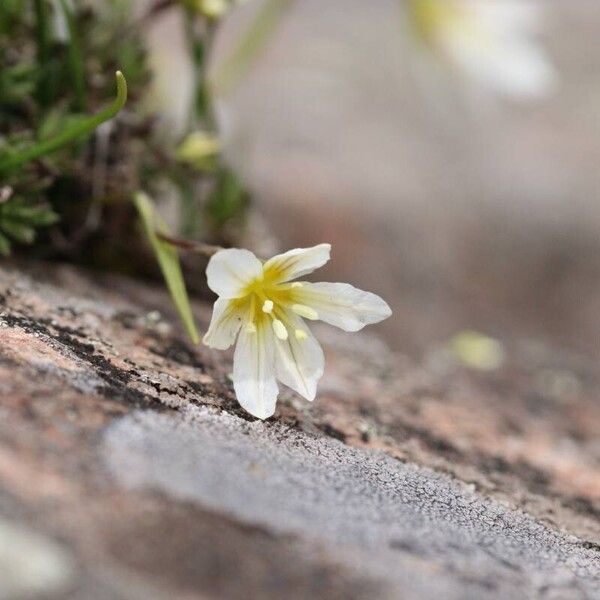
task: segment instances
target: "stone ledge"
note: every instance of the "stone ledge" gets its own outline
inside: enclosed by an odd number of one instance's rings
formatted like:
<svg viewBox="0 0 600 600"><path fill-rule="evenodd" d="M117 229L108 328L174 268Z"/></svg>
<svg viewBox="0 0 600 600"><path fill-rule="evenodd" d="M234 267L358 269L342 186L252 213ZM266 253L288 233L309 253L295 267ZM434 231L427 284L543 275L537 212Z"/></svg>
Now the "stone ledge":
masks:
<svg viewBox="0 0 600 600"><path fill-rule="evenodd" d="M452 364L414 363L368 335L347 337L324 329L317 334L325 343L328 366L317 401L312 405L285 394L275 417L264 424L255 421L238 408L229 383L230 356L187 344L174 324L168 300L161 291L123 278L88 274L69 267L35 265L23 270L0 269L0 411L0 513L25 539L30 529L55 541L45 547L50 554L58 541L70 557L61 585L47 583L46 596L61 598L281 598L416 598L513 597L525 589L530 596L587 597L600 593L600 513L598 481L600 413L596 395L599 375L587 361L538 344L508 339L508 362L498 373L478 374ZM568 370L580 384L569 398L548 397L527 402L536 391L540 372ZM194 308L205 325L210 310L200 302Z"/></svg>

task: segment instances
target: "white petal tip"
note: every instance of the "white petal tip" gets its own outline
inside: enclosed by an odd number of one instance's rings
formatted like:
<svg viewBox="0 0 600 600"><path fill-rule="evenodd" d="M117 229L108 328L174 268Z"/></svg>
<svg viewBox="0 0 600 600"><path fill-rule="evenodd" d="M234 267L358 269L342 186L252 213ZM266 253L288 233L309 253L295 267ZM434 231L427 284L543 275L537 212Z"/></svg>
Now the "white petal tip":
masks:
<svg viewBox="0 0 600 600"><path fill-rule="evenodd" d="M320 249L325 253L326 253L327 258L327 262L330 260L331 256L331 251L332 247L330 243L323 243L316 246Z"/></svg>
<svg viewBox="0 0 600 600"><path fill-rule="evenodd" d="M243 409L251 415L261 420L265 420L269 418L273 415L275 411L269 411L249 410L242 406Z"/></svg>
<svg viewBox="0 0 600 600"><path fill-rule="evenodd" d="M317 392L316 388L305 394L302 394L302 395L307 401L312 402L315 400L316 396L316 392Z"/></svg>
<svg viewBox="0 0 600 600"><path fill-rule="evenodd" d="M392 316L393 312L391 308L386 302L382 300L383 304L382 309L382 315L381 320L384 320Z"/></svg>
<svg viewBox="0 0 600 600"><path fill-rule="evenodd" d="M231 344L221 343L222 344L217 343L207 335L205 335L202 339L202 344L210 348L218 350L226 350L230 345Z"/></svg>

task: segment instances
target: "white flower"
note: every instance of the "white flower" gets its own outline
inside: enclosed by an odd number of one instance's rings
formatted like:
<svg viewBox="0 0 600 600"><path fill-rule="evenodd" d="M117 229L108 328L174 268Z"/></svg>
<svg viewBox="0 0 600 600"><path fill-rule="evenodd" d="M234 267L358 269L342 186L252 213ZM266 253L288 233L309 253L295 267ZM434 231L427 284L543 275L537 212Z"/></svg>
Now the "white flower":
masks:
<svg viewBox="0 0 600 600"><path fill-rule="evenodd" d="M291 388L311 402L315 397L317 384L324 371L324 358L322 349L303 320L321 320L347 331L358 331L366 325L378 322L392 315L390 308L380 297L343 283L314 283L293 281L310 273L325 264L330 258L330 244L321 244L311 248L290 250L263 263L251 251L238 249L221 250L212 257L207 268L208 285L218 295L209 329L204 338L205 344L218 349L227 349L238 339L234 355L233 382L238 401L244 409L258 418L264 419L274 414L278 391L277 380Z"/></svg>
<svg viewBox="0 0 600 600"><path fill-rule="evenodd" d="M408 0L410 13L418 38L466 76L495 91L517 97L532 97L544 95L552 90L556 82L556 73L543 51L533 38L539 19L539 12L530 0Z"/></svg>

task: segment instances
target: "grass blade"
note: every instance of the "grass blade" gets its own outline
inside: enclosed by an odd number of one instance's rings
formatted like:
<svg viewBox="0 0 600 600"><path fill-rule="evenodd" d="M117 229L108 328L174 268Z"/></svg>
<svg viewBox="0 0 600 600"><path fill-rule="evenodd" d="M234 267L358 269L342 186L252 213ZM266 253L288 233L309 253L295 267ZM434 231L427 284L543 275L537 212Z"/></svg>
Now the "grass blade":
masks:
<svg viewBox="0 0 600 600"><path fill-rule="evenodd" d="M199 336L192 313L182 273L177 249L157 236L157 233L168 235L167 229L164 223L159 219L155 213L153 204L150 198L143 191L135 194L134 201L142 221L144 228L155 254L175 306L191 340L195 344L199 343Z"/></svg>

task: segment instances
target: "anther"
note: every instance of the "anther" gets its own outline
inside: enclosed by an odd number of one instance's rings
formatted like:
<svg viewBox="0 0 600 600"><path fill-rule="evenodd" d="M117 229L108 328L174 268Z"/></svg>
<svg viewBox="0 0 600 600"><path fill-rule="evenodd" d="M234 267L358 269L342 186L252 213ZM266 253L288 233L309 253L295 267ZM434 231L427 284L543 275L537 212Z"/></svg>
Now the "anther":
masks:
<svg viewBox="0 0 600 600"><path fill-rule="evenodd" d="M273 311L274 303L270 300L265 300L265 301L262 307L262 311L265 313L269 314Z"/></svg>
<svg viewBox="0 0 600 600"><path fill-rule="evenodd" d="M280 340L288 340L288 332L283 323L283 322L278 319L274 319L272 323L273 328L276 335Z"/></svg>
<svg viewBox="0 0 600 600"><path fill-rule="evenodd" d="M307 319L311 320L315 320L319 319L317 311L305 305L299 304L294 304L291 308L296 314Z"/></svg>
<svg viewBox="0 0 600 600"><path fill-rule="evenodd" d="M248 322L245 326L245 331L248 333L256 333L257 329L257 328L254 322Z"/></svg>
<svg viewBox="0 0 600 600"><path fill-rule="evenodd" d="M300 329L295 329L294 333L297 340L302 341L306 340L308 338L308 334L304 330Z"/></svg>

